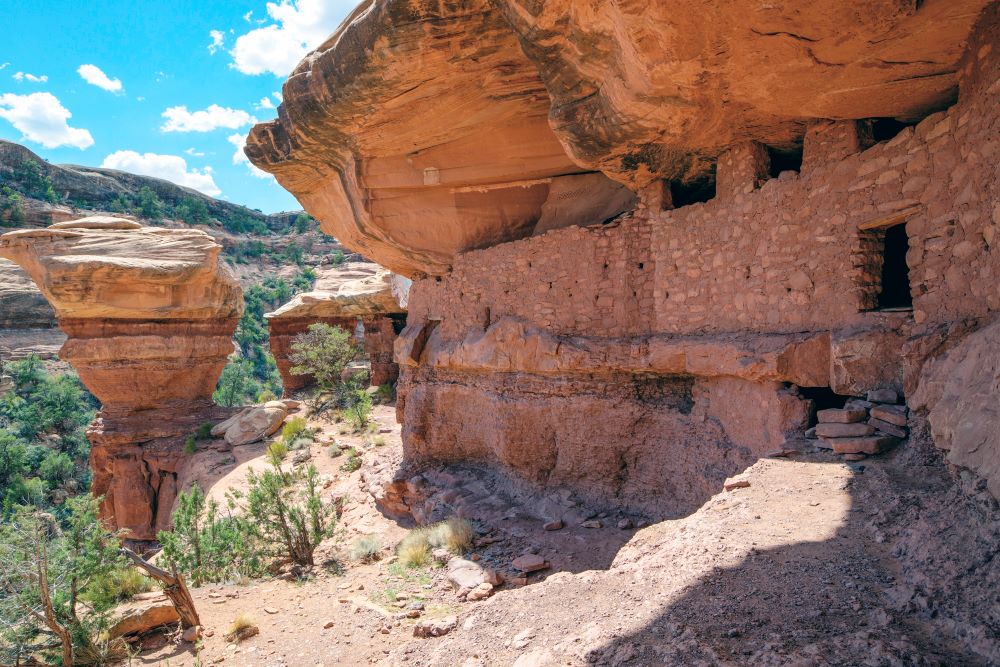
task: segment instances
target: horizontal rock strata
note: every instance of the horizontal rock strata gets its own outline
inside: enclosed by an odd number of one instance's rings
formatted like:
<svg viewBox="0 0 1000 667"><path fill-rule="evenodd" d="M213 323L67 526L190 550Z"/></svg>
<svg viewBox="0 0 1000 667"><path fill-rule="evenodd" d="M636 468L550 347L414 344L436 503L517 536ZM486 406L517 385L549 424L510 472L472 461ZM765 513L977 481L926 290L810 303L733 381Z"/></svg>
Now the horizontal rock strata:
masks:
<svg viewBox="0 0 1000 667"><path fill-rule="evenodd" d="M183 442L203 421L217 421L228 413L213 406L210 398L222 369L233 350L232 336L242 310L242 290L219 259L220 246L204 232L143 227L132 221L95 216L43 229L11 232L0 237L0 255L17 262L28 273L54 309L66 339L59 356L73 365L87 388L100 400L103 408L87 433L92 444L93 492L104 497L102 513L136 540L154 540L157 531L166 527L183 472Z"/></svg>
<svg viewBox="0 0 1000 667"><path fill-rule="evenodd" d="M274 174L345 244L413 279L406 327L395 348L401 369L398 406L409 461L478 459L499 464L538 484L570 486L603 500L668 515L688 510L740 468L772 448L795 448L816 411L884 390L912 397L943 363L980 388L991 366L984 352L955 346L1000 315L999 207L1000 10L997 3L861 3L658 7L655 3L471 2L452 4L371 0L292 73L278 120L256 127L246 149L253 163ZM959 426L980 407L956 407L965 388L937 377L938 388L909 418L916 428L929 412L941 443L961 443L952 455L985 476L997 474L973 444L989 434ZM857 426L830 437L852 458L884 451L910 426L867 405ZM604 181L626 185L639 199L616 216L594 204L616 200ZM550 226L542 214L566 204L582 214ZM583 175L590 183L562 188Z"/></svg>
<svg viewBox="0 0 1000 667"><path fill-rule="evenodd" d="M393 275L376 264L356 262L332 269L321 269L314 291L298 295L275 311L264 315L268 322L271 351L276 361L286 392L302 388L314 382L310 376L293 374L291 358L293 341L297 335L307 331L312 324L323 323L343 328L354 335L360 322L363 328L363 345L371 364L371 384L376 386L394 382L398 376L398 367L393 359L393 347L399 323L405 320L405 309L399 305L398 288L393 288Z"/></svg>
<svg viewBox="0 0 1000 667"><path fill-rule="evenodd" d="M634 191L659 178L691 183L709 179L714 162L730 145L751 139L784 151L799 146L809 118L919 117L952 102L963 44L986 0L943 3L797 2L774 5L696 3L683 8L603 0L583 6L569 0L529 3L518 0L466 0L454 3L401 0L368 0L289 77L278 119L255 127L245 152L256 165L276 176L331 233L351 248L398 272L442 274L457 254L569 224L599 224L630 205L628 186Z"/></svg>

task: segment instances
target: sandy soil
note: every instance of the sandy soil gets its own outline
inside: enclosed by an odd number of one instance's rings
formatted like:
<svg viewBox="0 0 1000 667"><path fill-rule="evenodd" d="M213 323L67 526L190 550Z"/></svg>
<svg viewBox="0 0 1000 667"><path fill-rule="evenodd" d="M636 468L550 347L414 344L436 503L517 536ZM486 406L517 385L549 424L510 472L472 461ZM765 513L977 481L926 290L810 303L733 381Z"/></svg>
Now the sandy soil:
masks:
<svg viewBox="0 0 1000 667"><path fill-rule="evenodd" d="M487 665L1000 665L1000 511L976 479L948 470L920 432L893 454L847 464L824 452L761 460L740 475L750 487L721 491L690 516L640 529L617 527L620 521L640 526L643 518L582 506L567 492L532 493L489 471L466 466L446 467L423 472L435 518L456 513L471 518L479 536L470 556L502 572L508 581L486 602L458 601L441 568L405 569L395 563L390 550L408 527L380 513L370 492L373 480L389 478L399 464L401 444L392 406L378 406L375 411L381 439L340 435L335 424L321 423L320 442L332 438L365 451L362 470L346 475L319 443L311 449L313 463L333 480L326 494L346 499L339 534L321 547L320 566L307 581L278 579L226 586L205 586L193 592L208 633L198 656L192 644L174 641L141 655L133 664L208 665ZM228 452L208 451L197 454L213 496L241 483L249 466L263 466L263 444ZM355 538L378 534L386 547L382 561L369 564L351 563L346 554ZM513 582L512 558L531 551L545 557L552 567L528 577L527 586ZM417 621L457 614L459 627L443 637L422 640L412 635ZM228 644L221 635L240 613L252 614L261 633L239 644ZM573 521L557 532L541 528L554 503L562 503L564 515L600 521L601 528L585 528ZM414 601L424 605L420 619L400 618Z"/></svg>

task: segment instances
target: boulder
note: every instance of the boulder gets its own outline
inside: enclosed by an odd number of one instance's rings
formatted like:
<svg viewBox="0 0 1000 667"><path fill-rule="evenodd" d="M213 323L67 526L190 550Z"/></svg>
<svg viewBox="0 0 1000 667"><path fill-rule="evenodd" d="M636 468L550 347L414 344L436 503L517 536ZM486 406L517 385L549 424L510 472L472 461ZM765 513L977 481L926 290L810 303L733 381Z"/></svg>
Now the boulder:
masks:
<svg viewBox="0 0 1000 667"><path fill-rule="evenodd" d="M162 626L178 623L180 618L173 604L163 594L146 599L137 600L124 604L116 609L110 625L109 632L110 637L118 637L128 635L140 635Z"/></svg>
<svg viewBox="0 0 1000 667"><path fill-rule="evenodd" d="M67 338L58 355L78 371L81 381L102 404L102 410L87 432L91 445L94 493L104 498L100 511L113 527L126 529L130 539L151 540L167 526L178 483L185 440L202 422L218 420L229 411L213 406L211 398L221 372L233 350L232 336L243 309L241 287L220 257L222 246L201 230L147 227L130 220L102 216L64 222L46 229L24 229L0 235L0 256L18 263L53 309Z"/></svg>
<svg viewBox="0 0 1000 667"><path fill-rule="evenodd" d="M271 435L280 429L288 413L288 409L282 401L271 401L261 405L248 408L235 417L227 428L224 435L226 442L233 446L239 446L253 443L261 440Z"/></svg>
<svg viewBox="0 0 1000 667"><path fill-rule="evenodd" d="M413 636L421 638L439 637L449 633L457 627L457 616L452 615L436 619L430 619L419 621L414 627Z"/></svg>
<svg viewBox="0 0 1000 667"><path fill-rule="evenodd" d="M935 443L947 452L947 460L953 464L971 469L986 480L988 488L995 498L1000 499L1000 398L1000 388L996 379L1000 374L1000 320L982 328L966 337L944 354L924 365L917 390L910 399L910 406L928 411L928 418Z"/></svg>
<svg viewBox="0 0 1000 667"><path fill-rule="evenodd" d="M447 579L453 588L460 591L474 589L487 581L487 575L483 568L475 562L456 557L449 559L447 567Z"/></svg>

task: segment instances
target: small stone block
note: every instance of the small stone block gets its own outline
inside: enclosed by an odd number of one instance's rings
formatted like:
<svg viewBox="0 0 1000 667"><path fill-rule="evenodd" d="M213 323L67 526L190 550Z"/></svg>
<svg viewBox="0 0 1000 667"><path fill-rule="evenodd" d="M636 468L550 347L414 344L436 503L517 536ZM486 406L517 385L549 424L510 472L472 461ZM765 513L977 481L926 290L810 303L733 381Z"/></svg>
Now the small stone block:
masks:
<svg viewBox="0 0 1000 667"><path fill-rule="evenodd" d="M898 426L882 420L874 418L871 418L868 423L869 424L879 431L887 435L891 435L896 437L903 438L907 437L908 433L907 428Z"/></svg>
<svg viewBox="0 0 1000 667"><path fill-rule="evenodd" d="M899 426L907 426L906 408L903 406L890 406L880 405L872 408L871 413L871 417Z"/></svg>
<svg viewBox="0 0 1000 667"><path fill-rule="evenodd" d="M546 569L549 565L542 556L535 554L526 554L513 559L512 564L513 568L522 572L527 573L539 570Z"/></svg>
<svg viewBox="0 0 1000 667"><path fill-rule="evenodd" d="M865 423L821 423L816 426L816 435L820 437L834 438L849 437L863 437L875 434L875 427Z"/></svg>
<svg viewBox="0 0 1000 667"><path fill-rule="evenodd" d="M728 479L724 484L724 489L727 491L731 491L735 489L742 488L746 488L750 487L750 482L746 480Z"/></svg>
<svg viewBox="0 0 1000 667"><path fill-rule="evenodd" d="M876 454L881 453L890 449L898 443L900 439L890 436L868 436L870 437L838 438L829 439L835 453L842 454Z"/></svg>
<svg viewBox="0 0 1000 667"><path fill-rule="evenodd" d="M870 409L874 404L870 401L854 398L848 400L845 404L844 409L862 409L866 410Z"/></svg>
<svg viewBox="0 0 1000 667"><path fill-rule="evenodd" d="M867 400L874 403L881 403L896 404L899 400L899 395L895 390L888 388L867 391Z"/></svg>
<svg viewBox="0 0 1000 667"><path fill-rule="evenodd" d="M826 409L817 411L817 418L820 423L855 423L865 421L869 415L865 409Z"/></svg>

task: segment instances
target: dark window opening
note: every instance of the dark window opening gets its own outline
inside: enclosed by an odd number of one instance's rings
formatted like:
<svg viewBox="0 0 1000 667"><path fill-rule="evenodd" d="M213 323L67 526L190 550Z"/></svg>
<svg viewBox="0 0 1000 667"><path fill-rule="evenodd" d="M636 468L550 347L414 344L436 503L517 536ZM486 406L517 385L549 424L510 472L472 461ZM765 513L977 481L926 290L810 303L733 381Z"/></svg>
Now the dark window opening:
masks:
<svg viewBox="0 0 1000 667"><path fill-rule="evenodd" d="M777 178L783 171L792 171L798 173L801 171L803 156L803 150L801 146L790 149L779 149L767 147L770 162L769 175L772 178Z"/></svg>
<svg viewBox="0 0 1000 667"><path fill-rule="evenodd" d="M842 409L850 397L834 393L830 387L799 387L799 395L804 399L813 401L814 409L810 417L809 426L813 426L817 423L816 412L820 410L831 409Z"/></svg>
<svg viewBox="0 0 1000 667"><path fill-rule="evenodd" d="M878 309L906 309L912 307L912 298L909 282L909 270L906 261L906 255L909 246L905 223L888 228L885 232L883 247L883 261L881 275L881 289L878 296L877 305Z"/></svg>
<svg viewBox="0 0 1000 667"><path fill-rule="evenodd" d="M393 330L396 335L400 334L406 325L407 315L406 313L394 313L389 315L392 322Z"/></svg>
<svg viewBox="0 0 1000 667"><path fill-rule="evenodd" d="M877 143L890 140L896 136L905 128L915 125L915 122L906 122L898 120L894 118L877 118L869 120L873 143Z"/></svg>
<svg viewBox="0 0 1000 667"><path fill-rule="evenodd" d="M714 176L710 178L703 178L698 180L687 182L681 182L675 181L671 182L671 196L674 208L678 208L697 203L704 203L713 199L716 194L716 186Z"/></svg>

